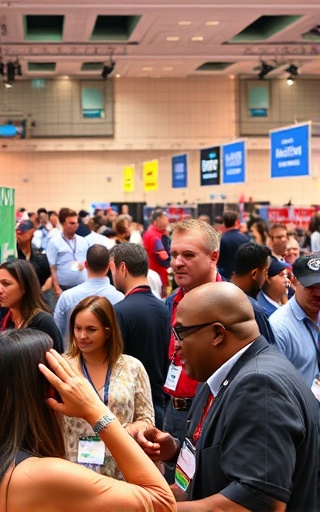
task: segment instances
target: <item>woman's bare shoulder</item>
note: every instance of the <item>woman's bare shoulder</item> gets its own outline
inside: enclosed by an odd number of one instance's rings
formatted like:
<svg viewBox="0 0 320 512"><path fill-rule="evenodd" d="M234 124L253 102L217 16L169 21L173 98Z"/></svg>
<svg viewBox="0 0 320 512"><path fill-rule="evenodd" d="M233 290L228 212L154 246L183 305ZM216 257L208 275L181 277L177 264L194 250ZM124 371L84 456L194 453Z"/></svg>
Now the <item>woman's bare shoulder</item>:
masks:
<svg viewBox="0 0 320 512"><path fill-rule="evenodd" d="M86 512L93 509L97 512L104 510L109 500L114 505L116 511L119 504L119 510L137 510L135 506L142 498L148 502L150 498L144 489L139 490L123 482L101 475L78 464L59 458L43 458L31 457L20 463L14 470L9 487L8 498L8 511L39 512L57 512L67 512L74 510ZM121 508L125 503L125 508Z"/></svg>

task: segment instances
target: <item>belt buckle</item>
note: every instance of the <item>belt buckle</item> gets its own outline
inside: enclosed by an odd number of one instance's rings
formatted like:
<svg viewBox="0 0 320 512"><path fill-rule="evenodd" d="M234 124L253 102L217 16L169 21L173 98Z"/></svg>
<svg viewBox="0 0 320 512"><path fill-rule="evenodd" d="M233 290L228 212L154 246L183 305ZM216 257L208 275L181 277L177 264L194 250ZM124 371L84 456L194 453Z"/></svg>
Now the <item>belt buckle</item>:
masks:
<svg viewBox="0 0 320 512"><path fill-rule="evenodd" d="M178 410L188 410L189 407L188 406L187 400L186 398L178 397L173 397L173 407Z"/></svg>
<svg viewBox="0 0 320 512"><path fill-rule="evenodd" d="M176 403L176 407L183 408L187 407L186 406L186 400L184 398L176 397L175 399Z"/></svg>

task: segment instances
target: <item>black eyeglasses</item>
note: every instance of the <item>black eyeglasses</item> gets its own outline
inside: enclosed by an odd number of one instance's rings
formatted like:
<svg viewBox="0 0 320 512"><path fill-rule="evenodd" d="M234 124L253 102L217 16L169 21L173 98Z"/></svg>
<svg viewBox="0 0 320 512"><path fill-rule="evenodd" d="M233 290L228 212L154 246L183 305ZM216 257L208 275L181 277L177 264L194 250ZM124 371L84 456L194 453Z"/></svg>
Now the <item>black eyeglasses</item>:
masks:
<svg viewBox="0 0 320 512"><path fill-rule="evenodd" d="M212 321L208 323L207 323L189 326L173 326L171 329L175 339L178 341L183 341L189 331L194 330L198 330L213 324L217 322L218 321Z"/></svg>

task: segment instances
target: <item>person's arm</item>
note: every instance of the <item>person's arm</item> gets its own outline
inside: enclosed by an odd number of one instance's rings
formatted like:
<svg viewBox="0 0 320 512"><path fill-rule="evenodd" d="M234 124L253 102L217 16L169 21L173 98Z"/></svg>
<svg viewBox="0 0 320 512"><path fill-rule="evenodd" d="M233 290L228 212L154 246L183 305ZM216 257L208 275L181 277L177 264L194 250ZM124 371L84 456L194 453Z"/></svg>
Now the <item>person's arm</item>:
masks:
<svg viewBox="0 0 320 512"><path fill-rule="evenodd" d="M67 332L67 323L66 306L64 298L66 296L63 294L61 294L56 304L54 312L54 319L63 339L64 340L65 340Z"/></svg>
<svg viewBox="0 0 320 512"><path fill-rule="evenodd" d="M155 462L174 462L177 460L180 450L180 443L178 439L174 438L167 432L163 432L154 426L148 425L141 429L130 432L136 441L150 458Z"/></svg>
<svg viewBox="0 0 320 512"><path fill-rule="evenodd" d="M58 282L57 273L56 271L57 269L56 265L50 265L52 281L52 283L55 295L58 297L61 295L62 291L62 290Z"/></svg>
<svg viewBox="0 0 320 512"><path fill-rule="evenodd" d="M50 276L45 282L41 288L41 291L44 292L50 290L52 287L52 276Z"/></svg>
<svg viewBox="0 0 320 512"><path fill-rule="evenodd" d="M136 498L135 506L129 499L127 506L122 505L122 501L129 492L128 485L123 482L117 482L98 475L94 477L98 485L93 485L92 478L86 486L84 479L79 479L75 487L75 493L90 496L90 506L88 500L73 502L71 509L80 512L90 510L98 511L107 510L119 511L146 510L163 512L176 510L175 500L168 485L152 461L147 457L136 443L115 418L99 435L110 451L126 481L139 486L136 490L132 485L132 497L141 493L142 487L144 499L148 498L150 508L141 508ZM60 394L63 403L58 402L52 398L48 399L48 405L61 414L82 418L93 426L105 415L110 413L109 409L99 398L88 381L80 375L79 371L62 357L54 349L47 353L47 360L54 373L41 363L39 369ZM108 488L100 495L99 490L101 482L101 478L105 478L103 485ZM56 485L60 486L64 479L61 475ZM111 506L117 498L121 506ZM113 498L112 489L119 487ZM121 487L123 487L123 497L121 493Z"/></svg>
<svg viewBox="0 0 320 512"><path fill-rule="evenodd" d="M250 509L246 508L227 498L220 494L216 494L201 500L181 502L177 503L177 508L178 512L250 512ZM286 504L279 501L274 500L273 506L270 508L268 508L268 512L285 512L286 508Z"/></svg>

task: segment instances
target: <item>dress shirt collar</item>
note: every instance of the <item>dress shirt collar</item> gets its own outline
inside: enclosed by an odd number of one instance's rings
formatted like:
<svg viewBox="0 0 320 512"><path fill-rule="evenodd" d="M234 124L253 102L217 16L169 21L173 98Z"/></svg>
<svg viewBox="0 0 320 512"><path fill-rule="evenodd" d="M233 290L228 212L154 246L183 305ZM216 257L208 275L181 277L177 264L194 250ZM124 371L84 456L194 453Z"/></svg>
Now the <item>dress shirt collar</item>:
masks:
<svg viewBox="0 0 320 512"><path fill-rule="evenodd" d="M291 308L294 315L297 320L302 321L306 318L307 319L316 326L319 326L320 322L320 312L318 316L318 321L315 323L310 317L309 318L305 312L298 303L296 299L295 294L288 302L288 303Z"/></svg>
<svg viewBox="0 0 320 512"><path fill-rule="evenodd" d="M207 383L214 397L216 397L222 384L226 378L232 368L244 352L251 346L253 342L251 342L243 348L233 356L217 370L211 375L207 381Z"/></svg>
<svg viewBox="0 0 320 512"><path fill-rule="evenodd" d="M268 302L277 308L278 308L282 305L281 304L280 302L273 301L275 300L271 299L271 297L267 296L262 290L261 293Z"/></svg>

